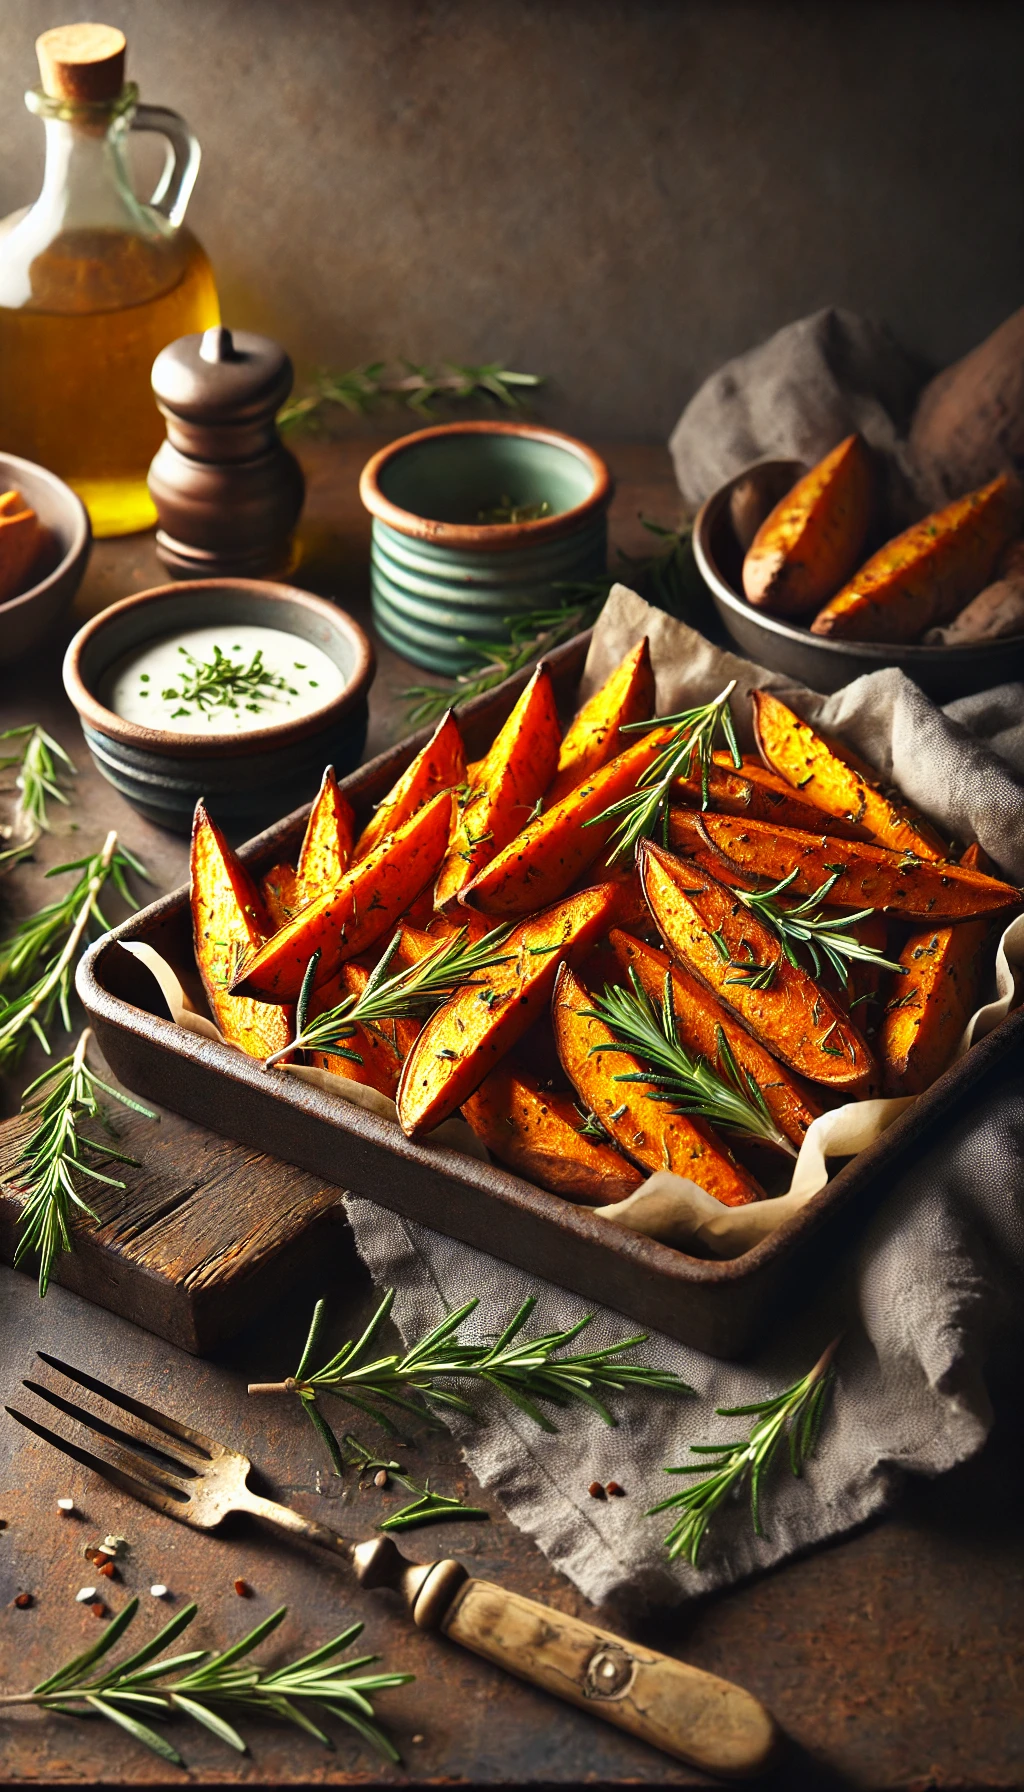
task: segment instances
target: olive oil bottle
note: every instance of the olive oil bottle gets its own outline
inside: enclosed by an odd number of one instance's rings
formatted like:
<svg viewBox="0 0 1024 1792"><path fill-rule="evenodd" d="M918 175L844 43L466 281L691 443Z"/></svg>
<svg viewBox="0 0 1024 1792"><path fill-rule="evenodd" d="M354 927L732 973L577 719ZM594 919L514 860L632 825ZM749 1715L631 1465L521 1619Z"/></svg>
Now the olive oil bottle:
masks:
<svg viewBox="0 0 1024 1792"><path fill-rule="evenodd" d="M101 25L75 25L44 33L37 44L43 86L25 96L29 109L44 121L47 143L43 188L34 206L0 223L0 448L41 463L64 478L84 498L96 535L120 535L151 526L156 514L145 484L149 463L164 437L150 383L151 363L167 343L220 322L214 275L203 249L182 221L199 166L199 145L182 119L166 109L139 105L135 86L124 83L125 40L120 32ZM141 202L132 191L126 160L126 137L131 129L160 132L168 143L164 172L149 204Z"/></svg>

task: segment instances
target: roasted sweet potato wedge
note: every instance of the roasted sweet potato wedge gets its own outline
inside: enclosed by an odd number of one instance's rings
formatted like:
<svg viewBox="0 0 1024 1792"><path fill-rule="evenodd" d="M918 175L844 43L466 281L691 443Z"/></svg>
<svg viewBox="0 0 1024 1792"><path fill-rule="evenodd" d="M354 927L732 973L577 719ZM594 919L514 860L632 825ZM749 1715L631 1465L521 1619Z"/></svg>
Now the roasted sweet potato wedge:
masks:
<svg viewBox="0 0 1024 1792"><path fill-rule="evenodd" d="M351 860L352 865L364 858L441 791L459 788L467 778L463 743L453 713L449 710L439 723L433 735L378 806L352 849Z"/></svg>
<svg viewBox="0 0 1024 1792"><path fill-rule="evenodd" d="M793 898L813 894L835 873L837 879L827 894L828 904L841 909L876 908L901 919L954 922L1015 907L1022 899L1015 887L963 865L925 860L879 846L689 810L670 810L669 842L679 852L690 853L719 880L749 887L760 879L770 885L797 871L790 889Z"/></svg>
<svg viewBox="0 0 1024 1792"><path fill-rule="evenodd" d="M350 867L335 887L314 900L245 961L232 993L252 994L266 1001L297 999L309 959L318 948L322 952L316 986L331 980L342 963L364 951L390 931L421 889L435 875L447 846L454 796L443 790L365 857Z"/></svg>
<svg viewBox="0 0 1024 1792"><path fill-rule="evenodd" d="M405 1132L413 1137L430 1131L464 1104L507 1051L519 1040L548 1003L559 963L566 959L580 960L607 926L614 893L606 886L597 886L530 917L513 930L503 948L508 960L480 973L472 985L459 991L427 1021L405 1063L398 1093L398 1115Z"/></svg>
<svg viewBox="0 0 1024 1792"><path fill-rule="evenodd" d="M32 567L46 538L36 513L17 490L10 490L0 495L0 603L29 588L32 582Z"/></svg>
<svg viewBox="0 0 1024 1792"><path fill-rule="evenodd" d="M776 934L738 901L732 892L691 860L682 860L648 840L638 847L638 860L647 898L668 950L738 1014L748 1031L791 1069L815 1082L859 1096L870 1093L875 1075L875 1062L862 1036L838 1004L804 970L788 961ZM756 972L772 966L768 979L754 980Z"/></svg>
<svg viewBox="0 0 1024 1792"><path fill-rule="evenodd" d="M622 972L635 971L648 996L660 1003L666 972L672 976L677 1024L682 1043L716 1065L720 1060L720 1033L724 1035L736 1063L755 1080L780 1131L798 1148L810 1124L823 1110L811 1090L741 1026L734 1013L717 999L686 966L621 929L612 929L610 940Z"/></svg>
<svg viewBox="0 0 1024 1792"><path fill-rule="evenodd" d="M463 1105L462 1116L496 1159L538 1185L575 1203L600 1206L623 1200L645 1179L609 1142L582 1134L583 1119L571 1094L546 1088L540 1079L507 1062L498 1065Z"/></svg>
<svg viewBox="0 0 1024 1792"><path fill-rule="evenodd" d="M871 452L860 434L847 437L794 485L760 525L743 561L743 589L750 604L779 616L799 617L815 611L840 588L859 565L871 524L875 498L875 467Z"/></svg>
<svg viewBox="0 0 1024 1792"><path fill-rule="evenodd" d="M985 950L993 932L990 922L983 920L913 933L907 940L898 960L906 974L890 978L889 998L877 1039L885 1095L917 1095L929 1087L951 1062L968 1019L978 1003L985 966ZM987 861L979 846L972 846L964 854L960 863L982 869Z"/></svg>
<svg viewBox="0 0 1024 1792"><path fill-rule="evenodd" d="M614 1034L604 1021L591 1015L592 997L567 964L560 967L552 1001L552 1022L563 1067L583 1103L596 1117L622 1151L649 1172L669 1170L692 1181L727 1206L744 1205L761 1198L763 1191L706 1123L674 1112L670 1103L657 1099L653 1088L621 1079L644 1070L639 1060L616 1043Z"/></svg>
<svg viewBox="0 0 1024 1792"><path fill-rule="evenodd" d="M352 806L339 788L333 766L327 766L320 789L310 813L297 865L297 880L302 903L311 900L339 882L351 859L356 830L356 818Z"/></svg>
<svg viewBox="0 0 1024 1792"><path fill-rule="evenodd" d="M524 827L465 887L460 900L488 915L514 918L553 902L582 877L605 850L616 826L614 819L600 825L591 825L604 811L632 792L655 754L673 732L670 725L657 726Z"/></svg>
<svg viewBox="0 0 1024 1792"><path fill-rule="evenodd" d="M990 581L1001 552L1020 527L1022 512L1021 488L1010 477L1004 475L929 516L885 544L819 612L810 626L813 633L830 638L890 642L916 642L927 629L947 622Z"/></svg>
<svg viewBox="0 0 1024 1792"><path fill-rule="evenodd" d="M562 741L556 776L545 796L545 807L552 807L631 743L628 737L620 736L619 729L625 725L646 720L653 715L655 704L655 682L646 635L627 655L602 686L580 710Z"/></svg>
<svg viewBox="0 0 1024 1792"><path fill-rule="evenodd" d="M405 1018L365 1026L357 1023L357 1034L347 1045L362 1056L362 1065L337 1053L313 1052L309 1056L313 1064L345 1078L368 1084L394 1100L403 1062L422 1027L422 1020ZM314 992L310 1004L310 1017L324 1013L347 997L361 995L381 955L379 948L346 962L335 977ZM390 964L390 971L397 972L418 961L437 946L437 941L411 927L403 926L400 931L400 940Z"/></svg>
<svg viewBox="0 0 1024 1792"><path fill-rule="evenodd" d="M865 832L844 820L833 817L824 818L821 811L761 767L761 777L745 766L742 771L715 763L709 768L708 785L709 807L715 812L747 817L785 826L822 830L823 825L840 837L865 838ZM679 802L690 807L700 807L702 800L702 781L698 771L692 776L677 781L673 791Z"/></svg>
<svg viewBox="0 0 1024 1792"><path fill-rule="evenodd" d="M200 801L195 810L191 848L191 906L196 961L213 1018L226 1039L253 1057L263 1059L287 1045L292 1035L292 1013L287 1007L230 994L230 986L241 958L257 949L271 931L271 921L256 885Z"/></svg>
<svg viewBox="0 0 1024 1792"><path fill-rule="evenodd" d="M885 793L877 779L868 780L835 751L821 735L769 691L752 691L754 731L758 746L768 766L798 791L809 807L858 826L872 840L891 849L914 853L917 857L936 860L948 857L948 847L933 827L906 804ZM814 821L789 823L780 815L782 824L814 828Z"/></svg>
<svg viewBox="0 0 1024 1792"><path fill-rule="evenodd" d="M474 783L459 812L450 849L441 868L435 892L435 907L442 909L456 901L463 887L522 829L550 782L557 767L561 736L553 688L548 670L542 661L477 770Z"/></svg>
<svg viewBox="0 0 1024 1792"><path fill-rule="evenodd" d="M298 911L301 906L296 870L290 865L284 862L274 865L262 878L260 888L272 925L272 931L286 924Z"/></svg>

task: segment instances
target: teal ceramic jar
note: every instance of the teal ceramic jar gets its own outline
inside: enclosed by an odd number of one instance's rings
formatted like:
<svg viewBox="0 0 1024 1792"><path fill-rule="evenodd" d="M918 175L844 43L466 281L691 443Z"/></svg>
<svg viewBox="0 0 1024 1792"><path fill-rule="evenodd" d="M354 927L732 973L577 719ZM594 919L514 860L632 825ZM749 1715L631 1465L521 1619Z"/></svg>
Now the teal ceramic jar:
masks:
<svg viewBox="0 0 1024 1792"><path fill-rule="evenodd" d="M371 567L374 624L384 640L403 657L434 672L453 677L475 662L466 644L507 639L506 618L558 603L557 583L600 578L607 565L607 511L612 489L608 469L598 455L577 439L545 427L513 422L466 422L426 429L390 444L369 461L359 482L362 501L373 517ZM485 522L482 516L510 505L522 510L546 506L544 515L512 522Z"/></svg>

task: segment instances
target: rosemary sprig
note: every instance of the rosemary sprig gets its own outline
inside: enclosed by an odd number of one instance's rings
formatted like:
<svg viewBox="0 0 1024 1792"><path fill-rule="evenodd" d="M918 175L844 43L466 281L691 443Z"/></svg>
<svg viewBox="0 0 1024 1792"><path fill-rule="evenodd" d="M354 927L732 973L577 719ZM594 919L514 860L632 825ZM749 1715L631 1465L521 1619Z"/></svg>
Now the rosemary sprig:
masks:
<svg viewBox="0 0 1024 1792"><path fill-rule="evenodd" d="M392 1743L378 1727L368 1695L413 1680L412 1674L356 1672L380 1660L373 1654L338 1662L334 1659L362 1634L359 1622L306 1655L269 1673L256 1666L237 1666L285 1619L287 1607L279 1608L241 1640L213 1657L203 1649L155 1659L186 1630L199 1610L194 1602L184 1607L150 1641L116 1664L97 1671L98 1665L124 1633L138 1612L136 1596L113 1618L96 1643L28 1692L0 1694L0 1705L29 1705L67 1715L101 1715L165 1760L182 1767L186 1765L175 1747L142 1719L161 1720L175 1716L189 1717L241 1754L247 1752L245 1740L223 1713L224 1707L249 1718L272 1715L302 1729L330 1748L330 1739L309 1714L310 1707L344 1721L394 1764L400 1759Z"/></svg>
<svg viewBox="0 0 1024 1792"><path fill-rule="evenodd" d="M181 706L173 712L173 717L188 716L193 712L186 706L192 704L203 715L216 708L243 708L254 713L260 713L265 703L279 701L278 692L294 696L299 694L284 676L270 671L263 663L262 649L255 650L248 664L233 660L214 644L212 660L201 661L180 644L177 650L187 662L177 675L176 683L163 690L162 695L165 701L178 701Z"/></svg>
<svg viewBox="0 0 1024 1792"><path fill-rule="evenodd" d="M500 362L472 365L444 361L434 368L403 359L394 366L385 361L370 362L343 373L319 372L310 394L289 400L278 413L277 422L282 430L320 425L327 407L338 406L352 414L364 414L381 402L400 402L421 416L432 416L431 406L438 400L461 402L473 399L490 400L509 410L522 407L521 391L543 385L543 376L504 370Z"/></svg>
<svg viewBox="0 0 1024 1792"><path fill-rule="evenodd" d="M81 1177L123 1189L122 1180L104 1173L87 1160L89 1156L136 1166L138 1162L105 1142L82 1134L82 1123L96 1119L110 1131L108 1115L96 1092L102 1091L123 1106L156 1121L156 1113L107 1084L89 1068L86 1056L92 1029L85 1028L73 1053L51 1067L27 1087L22 1099L22 1112L33 1117L37 1124L18 1153L11 1177L11 1187L24 1198L14 1263L17 1268L27 1255L39 1255L39 1295L45 1297L56 1256L73 1248L69 1222L75 1206L98 1224L98 1217L80 1194L78 1183Z"/></svg>
<svg viewBox="0 0 1024 1792"><path fill-rule="evenodd" d="M2 831L2 837L12 839L15 843L0 852L0 867L12 865L31 853L42 832L49 830L47 803L51 799L66 805L69 799L61 787L60 780L65 773L75 774L75 766L60 744L38 724L28 724L0 732L0 742L16 741L23 742L20 751L0 755L0 771L18 765L15 786L19 793L11 825Z"/></svg>
<svg viewBox="0 0 1024 1792"><path fill-rule="evenodd" d="M536 1296L527 1300L495 1339L472 1345L458 1336L460 1326L479 1304L476 1297L447 1315L418 1342L402 1353L373 1356L374 1347L393 1304L394 1290L387 1292L361 1337L348 1343L318 1370L309 1368L324 1319L324 1301L318 1302L297 1371L283 1383L250 1384L249 1393L296 1393L338 1467L344 1458L335 1438L333 1451L324 1433L330 1430L317 1407L318 1396L329 1393L356 1407L392 1434L399 1434L391 1413L405 1413L429 1423L437 1406L472 1415L474 1409L449 1383L467 1382L494 1388L548 1433L558 1429L537 1403L566 1407L576 1400L591 1408L609 1426L617 1422L600 1395L634 1386L679 1394L693 1392L675 1374L641 1363L622 1361L624 1353L647 1341L644 1333L594 1351L559 1355L592 1321L592 1314L566 1329L528 1340L519 1337L536 1304Z"/></svg>
<svg viewBox="0 0 1024 1792"><path fill-rule="evenodd" d="M788 1435L790 1469L798 1478L818 1439L825 1404L835 1375L831 1364L839 1341L833 1340L807 1375L783 1393L762 1402L715 1410L721 1416L760 1415L746 1439L733 1443L690 1445L691 1452L701 1458L699 1462L665 1468L672 1475L702 1475L710 1467L711 1473L649 1509L648 1516L668 1510L681 1511L665 1540L671 1560L682 1557L696 1567L705 1530L717 1509L749 1479L753 1528L757 1536L763 1536L760 1517L761 1482L784 1436Z"/></svg>
<svg viewBox="0 0 1024 1792"><path fill-rule="evenodd" d="M427 1017L460 988L474 985L479 971L507 962L512 955L499 950L511 930L509 926L492 929L476 944L468 942L468 928L463 928L414 965L388 977L387 972L402 939L397 932L359 996L347 996L336 1006L309 1020L308 1011L320 953L314 953L307 967L296 1011L296 1038L267 1059L263 1068L270 1068L300 1050L331 1051L361 1064L362 1056L344 1045L355 1034L357 1023L372 1025L395 1019Z"/></svg>
<svg viewBox="0 0 1024 1792"><path fill-rule="evenodd" d="M0 1007L0 1074L13 1068L32 1033L49 1054L50 1048L46 1030L58 1010L65 1030L72 1030L68 1004L76 957L91 920L96 920L104 930L108 927L97 898L109 880L129 906L136 907L126 880L129 870L149 882L148 874L127 848L118 846L117 834L112 829L99 853L51 869L47 877L75 870L82 873L71 890L19 924L8 938L0 943L0 990L16 990Z"/></svg>
<svg viewBox="0 0 1024 1792"><path fill-rule="evenodd" d="M614 1032L616 1043L591 1047L591 1055L624 1048L640 1059L648 1069L616 1075L615 1082L646 1084L651 1099L671 1104L672 1112L696 1116L729 1130L768 1142L792 1156L797 1155L791 1142L778 1128L754 1076L739 1067L721 1028L717 1032L718 1056L717 1068L705 1057L688 1051L679 1037L671 975L667 972L660 1006L647 994L631 966L630 979L632 990L609 985L586 1014L602 1021Z"/></svg>
<svg viewBox="0 0 1024 1792"><path fill-rule="evenodd" d="M678 779L691 777L696 764L701 769L702 807L706 808L709 794L708 784L716 737L721 731L737 768L742 764L729 702L736 680L732 680L713 701L667 717L623 726L621 733L649 731L652 727L674 724L672 734L642 773L635 791L582 825L600 825L615 817L616 823L607 860L609 865L620 859L632 857L639 840L658 837L659 831L667 845L670 792Z"/></svg>
<svg viewBox="0 0 1024 1792"><path fill-rule="evenodd" d="M419 1493L417 1498L379 1523L377 1527L382 1533L418 1528L424 1525L454 1521L489 1522L491 1516L485 1509L467 1505L457 1497L441 1495L431 1490L428 1483Z"/></svg>
<svg viewBox="0 0 1024 1792"><path fill-rule="evenodd" d="M548 499L525 503L518 503L504 493L497 504L479 511L476 519L482 523L495 525L516 523L541 519L551 514L551 505Z"/></svg>
<svg viewBox="0 0 1024 1792"><path fill-rule="evenodd" d="M869 907L848 915L827 918L816 910L825 901L840 874L834 873L801 902L788 906L778 901L799 873L795 869L766 891L755 891L734 887L734 895L763 920L778 937L787 960L794 965L800 964L795 948L804 947L812 963L815 976L821 976L823 958L833 969L845 988L849 982L848 961L865 962L895 973L906 974L906 967L886 958L881 949L863 944L849 929L857 922L871 916L875 911Z"/></svg>

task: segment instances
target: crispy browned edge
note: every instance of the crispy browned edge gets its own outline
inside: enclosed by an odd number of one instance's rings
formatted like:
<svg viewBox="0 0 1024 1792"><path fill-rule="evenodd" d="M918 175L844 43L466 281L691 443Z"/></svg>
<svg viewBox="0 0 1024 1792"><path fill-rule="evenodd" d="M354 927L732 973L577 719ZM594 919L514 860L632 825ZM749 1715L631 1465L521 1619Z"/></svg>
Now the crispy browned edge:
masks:
<svg viewBox="0 0 1024 1792"><path fill-rule="evenodd" d="M638 1234L620 1233L589 1212L536 1187L502 1167L404 1138L397 1126L353 1105L330 1103L331 1126L368 1148L367 1162L383 1152L417 1174L417 1212L396 1204L395 1210L430 1224L430 1204L451 1185L500 1206L517 1209L572 1241L574 1264L612 1257L605 1280L622 1285L621 1300L608 1288L600 1297L588 1293L585 1272L574 1282L567 1269L544 1272L588 1298L600 1298L628 1313L627 1279L670 1286L673 1302L688 1288L692 1314L682 1302L680 1323L634 1317L723 1358L741 1355L757 1335L769 1305L781 1299L787 1267L804 1270L830 1246L821 1238L861 1224L885 1192L901 1156L920 1138L930 1151L948 1120L961 1114L965 1099L1012 1051L1024 1052L1024 1013L1021 1007L948 1070L866 1151L835 1175L820 1196L741 1257L730 1259L698 1259ZM328 1096L304 1084L269 1088L262 1066L225 1046L184 1032L114 992L105 980L113 970L115 983L136 970L117 950L120 942L174 930L188 910L188 886L182 886L129 918L94 944L80 963L76 985L102 1049L109 1040L122 1064L132 1050L152 1067L166 1052L178 1055L191 1100L213 1071L235 1083L244 1134L253 1097L268 1096L280 1104L281 1155L287 1158L307 1116L323 1123ZM339 782L360 814L383 795L433 731L420 730ZM469 757L478 756L531 677L532 666L466 707L460 718ZM239 848L241 858L258 873L299 847L311 804L307 804ZM568 707L589 646L589 630L548 656L556 690ZM494 1250L482 1236L477 1248ZM390 1191L380 1185L374 1198Z"/></svg>

